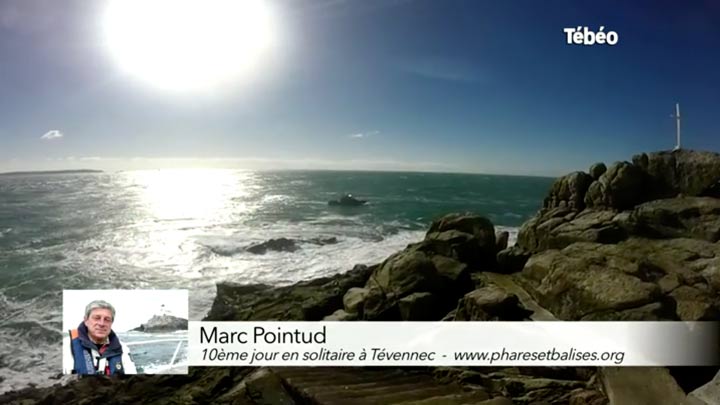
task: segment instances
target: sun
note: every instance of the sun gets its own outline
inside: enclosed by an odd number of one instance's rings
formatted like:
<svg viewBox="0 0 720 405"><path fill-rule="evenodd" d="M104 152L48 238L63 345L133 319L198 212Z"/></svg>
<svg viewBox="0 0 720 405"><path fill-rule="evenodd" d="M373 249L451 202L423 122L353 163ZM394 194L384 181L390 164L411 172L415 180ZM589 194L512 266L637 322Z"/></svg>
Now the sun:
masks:
<svg viewBox="0 0 720 405"><path fill-rule="evenodd" d="M122 70L152 85L163 89L180 91L213 89L238 79L251 71L274 44L275 24L272 11L267 1L259 0L110 0L103 17L102 24L105 45Z"/></svg>

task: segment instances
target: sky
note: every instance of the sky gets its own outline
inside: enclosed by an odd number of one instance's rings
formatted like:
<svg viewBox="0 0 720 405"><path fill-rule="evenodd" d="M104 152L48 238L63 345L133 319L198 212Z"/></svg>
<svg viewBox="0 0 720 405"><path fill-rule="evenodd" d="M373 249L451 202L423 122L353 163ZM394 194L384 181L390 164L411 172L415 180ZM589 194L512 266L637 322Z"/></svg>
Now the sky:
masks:
<svg viewBox="0 0 720 405"><path fill-rule="evenodd" d="M326 0L261 0L266 19L238 16L221 9L222 0L202 2L207 9L183 14L179 5L150 6L161 0L146 0L123 21L108 1L0 0L0 171L70 169L121 170L188 167L434 171L556 176L575 170L586 170L593 162L628 160L636 153L670 149L675 145L675 102L680 102L684 148L720 151L720 1L642 1ZM617 33L618 44L568 45L564 28L580 26ZM209 69L190 89L184 74L199 74ZM251 28L256 20L269 22L254 32ZM223 14L235 22L223 28Z"/></svg>

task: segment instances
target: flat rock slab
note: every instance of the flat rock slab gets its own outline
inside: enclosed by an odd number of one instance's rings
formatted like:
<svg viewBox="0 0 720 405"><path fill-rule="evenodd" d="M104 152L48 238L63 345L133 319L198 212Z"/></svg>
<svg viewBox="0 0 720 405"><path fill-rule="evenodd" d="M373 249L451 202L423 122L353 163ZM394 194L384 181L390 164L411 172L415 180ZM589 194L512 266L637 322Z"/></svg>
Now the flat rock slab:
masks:
<svg viewBox="0 0 720 405"><path fill-rule="evenodd" d="M517 296L522 306L527 309L534 312L529 317L534 321L557 321L558 319L550 312L538 304L530 295L530 294L516 283L511 275L500 274L487 272L488 273L483 273L483 277L489 282L502 288L508 292Z"/></svg>
<svg viewBox="0 0 720 405"><path fill-rule="evenodd" d="M685 403L686 395L676 382L667 369L656 367L607 367L599 369L605 390L611 405L680 405Z"/></svg>
<svg viewBox="0 0 720 405"><path fill-rule="evenodd" d="M440 384L428 374L416 371L398 369L374 368L296 367L274 367L272 371L283 380L290 391L313 404L324 405L381 404L385 405L400 404L410 405L435 404L439 405L484 404L491 397L483 390L467 391L455 384Z"/></svg>

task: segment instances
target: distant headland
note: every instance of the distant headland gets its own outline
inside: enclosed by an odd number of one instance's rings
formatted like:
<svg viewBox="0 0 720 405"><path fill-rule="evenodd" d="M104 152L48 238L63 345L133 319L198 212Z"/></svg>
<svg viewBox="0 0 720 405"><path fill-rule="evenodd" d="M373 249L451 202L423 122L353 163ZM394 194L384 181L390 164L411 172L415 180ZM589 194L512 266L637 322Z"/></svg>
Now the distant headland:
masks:
<svg viewBox="0 0 720 405"><path fill-rule="evenodd" d="M42 175L65 174L75 174L98 173L102 173L102 170L80 169L78 170L61 170L39 171L22 171L6 172L0 173L0 176L10 176L33 175Z"/></svg>

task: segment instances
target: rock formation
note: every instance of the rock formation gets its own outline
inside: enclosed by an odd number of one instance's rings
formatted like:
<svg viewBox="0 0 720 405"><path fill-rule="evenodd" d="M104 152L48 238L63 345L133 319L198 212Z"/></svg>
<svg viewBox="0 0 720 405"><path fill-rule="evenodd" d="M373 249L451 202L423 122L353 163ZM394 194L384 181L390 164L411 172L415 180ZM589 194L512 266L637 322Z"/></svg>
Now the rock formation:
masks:
<svg viewBox="0 0 720 405"><path fill-rule="evenodd" d="M188 329L188 320L170 315L165 314L163 315L153 315L147 322L136 328L132 329L133 331L137 331L149 333L162 332L169 332Z"/></svg>
<svg viewBox="0 0 720 405"><path fill-rule="evenodd" d="M720 154L681 150L636 155L631 162L592 165L588 173L576 172L559 178L548 192L538 213L522 225L516 245L508 247L504 236L497 236L492 222L475 214L450 214L433 221L424 239L372 266L358 265L346 273L278 288L264 285L217 284L217 296L206 320L372 320L514 321L543 320L720 320ZM308 404L340 403L557 404L583 405L661 403L720 404L717 369L697 371L667 368L508 367L411 369L292 369L214 368L191 368L189 376L151 377L136 376L121 380L82 379L63 387L24 390L0 396L0 403L102 401L161 403ZM292 245L280 242L280 250Z"/></svg>

